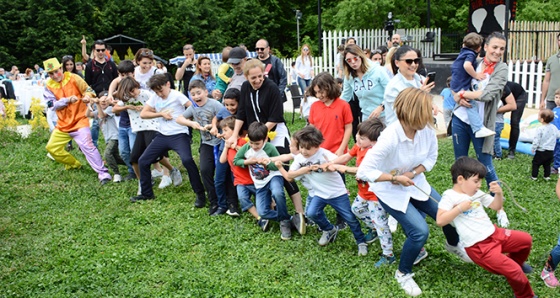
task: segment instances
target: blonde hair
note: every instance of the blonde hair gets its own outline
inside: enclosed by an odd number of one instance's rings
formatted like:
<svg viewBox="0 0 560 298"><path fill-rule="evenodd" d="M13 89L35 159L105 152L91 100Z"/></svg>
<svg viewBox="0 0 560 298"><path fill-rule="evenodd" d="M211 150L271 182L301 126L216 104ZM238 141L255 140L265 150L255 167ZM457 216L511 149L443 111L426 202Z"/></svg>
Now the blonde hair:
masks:
<svg viewBox="0 0 560 298"><path fill-rule="evenodd" d="M248 60L244 65L243 72L245 76L248 76L248 73L251 69L259 67L264 73L264 65L260 60L256 59L250 59L252 60Z"/></svg>
<svg viewBox="0 0 560 298"><path fill-rule="evenodd" d="M310 66L313 67L313 63L311 47L307 44L303 44L300 50L300 54L301 58L303 64L305 64L304 57L304 53L306 53L302 50L307 47L309 50L307 53L307 57L309 60Z"/></svg>
<svg viewBox="0 0 560 298"><path fill-rule="evenodd" d="M420 130L429 125L432 128L434 128L432 109L432 95L425 91L413 87L409 87L400 92L394 103L394 110L397 117L401 124L409 127L413 129Z"/></svg>
<svg viewBox="0 0 560 298"><path fill-rule="evenodd" d="M393 69L391 61L392 61L394 54L398 48L396 47L391 47L388 51L385 58L385 66L389 71L390 69L391 73L396 74L396 71Z"/></svg>

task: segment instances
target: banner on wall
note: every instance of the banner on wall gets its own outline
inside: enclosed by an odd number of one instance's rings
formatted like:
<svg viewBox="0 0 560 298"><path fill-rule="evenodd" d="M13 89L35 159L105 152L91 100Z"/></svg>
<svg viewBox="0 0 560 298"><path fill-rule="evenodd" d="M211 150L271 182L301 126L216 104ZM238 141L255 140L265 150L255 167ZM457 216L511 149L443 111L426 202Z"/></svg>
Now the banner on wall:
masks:
<svg viewBox="0 0 560 298"><path fill-rule="evenodd" d="M486 36L495 31L503 32L505 29L506 1L508 1L509 7L508 14L509 12L509 20L515 20L517 0L474 0L470 0L469 15L469 32L475 32L480 34Z"/></svg>

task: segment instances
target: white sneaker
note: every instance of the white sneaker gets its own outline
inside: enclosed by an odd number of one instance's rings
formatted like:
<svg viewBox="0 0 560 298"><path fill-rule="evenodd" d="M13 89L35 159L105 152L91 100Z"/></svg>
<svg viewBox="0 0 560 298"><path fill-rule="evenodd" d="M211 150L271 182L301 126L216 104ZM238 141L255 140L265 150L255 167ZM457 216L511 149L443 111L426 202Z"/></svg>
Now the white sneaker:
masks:
<svg viewBox="0 0 560 298"><path fill-rule="evenodd" d="M473 263L473 262L470 258L466 252L464 248L460 243L456 246L449 245L446 241L445 248L446 250L451 253L456 255L462 260L467 263Z"/></svg>
<svg viewBox="0 0 560 298"><path fill-rule="evenodd" d="M497 217L498 225L503 228L507 228L509 225L509 221L507 215L505 211L502 211L497 213Z"/></svg>
<svg viewBox="0 0 560 298"><path fill-rule="evenodd" d="M174 185L177 186L181 185L182 183L182 178L181 173L177 168L173 168L170 174L172 180Z"/></svg>
<svg viewBox="0 0 560 298"><path fill-rule="evenodd" d="M163 175L163 171L159 171L155 169L154 168L151 172L152 178L162 177Z"/></svg>
<svg viewBox="0 0 560 298"><path fill-rule="evenodd" d="M138 196L142 194L141 187L140 179L138 179L138 189L137 194Z"/></svg>
<svg viewBox="0 0 560 298"><path fill-rule="evenodd" d="M118 183L122 181L122 176L118 174L114 174L113 181L114 183Z"/></svg>
<svg viewBox="0 0 560 298"><path fill-rule="evenodd" d="M361 243L359 244L358 245L358 255L361 256L366 256L368 253L367 243Z"/></svg>
<svg viewBox="0 0 560 298"><path fill-rule="evenodd" d="M47 157L52 160L55 161L55 160L50 153L47 153Z"/></svg>
<svg viewBox="0 0 560 298"><path fill-rule="evenodd" d="M161 182L160 183L158 187L161 189L165 188L171 185L172 183L172 181L170 177L168 176L162 176Z"/></svg>
<svg viewBox="0 0 560 298"><path fill-rule="evenodd" d="M475 133L475 137L478 138L483 138L497 134L493 131L485 127L483 127Z"/></svg>
<svg viewBox="0 0 560 298"><path fill-rule="evenodd" d="M397 269L395 273L395 278L396 278L399 284L406 294L414 297L419 295L423 293L417 284L413 279L414 273L410 273L406 274L401 273Z"/></svg>
<svg viewBox="0 0 560 298"><path fill-rule="evenodd" d="M397 230L398 222L394 217L390 216L389 215L388 221L388 225L390 229L391 233L393 233Z"/></svg>

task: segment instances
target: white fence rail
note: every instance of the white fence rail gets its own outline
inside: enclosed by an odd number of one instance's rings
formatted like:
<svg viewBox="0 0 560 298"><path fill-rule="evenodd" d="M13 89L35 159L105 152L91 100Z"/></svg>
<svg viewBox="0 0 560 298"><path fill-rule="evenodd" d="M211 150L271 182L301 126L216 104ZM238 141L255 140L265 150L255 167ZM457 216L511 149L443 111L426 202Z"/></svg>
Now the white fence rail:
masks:
<svg viewBox="0 0 560 298"><path fill-rule="evenodd" d="M509 60L508 67L508 80L516 82L522 85L528 93L528 101L527 106L531 108L538 108L539 106L542 90L542 82L545 74L542 61L537 62L530 62L524 61L522 64L519 60L515 62Z"/></svg>

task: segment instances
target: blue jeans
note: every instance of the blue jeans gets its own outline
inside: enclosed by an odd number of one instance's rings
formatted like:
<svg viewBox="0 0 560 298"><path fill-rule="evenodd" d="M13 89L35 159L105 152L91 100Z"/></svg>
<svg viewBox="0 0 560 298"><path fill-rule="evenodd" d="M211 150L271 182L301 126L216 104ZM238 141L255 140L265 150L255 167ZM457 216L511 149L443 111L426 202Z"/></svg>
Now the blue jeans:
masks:
<svg viewBox="0 0 560 298"><path fill-rule="evenodd" d="M399 266L399 271L403 273L412 273L412 267L415 260L428 239L429 233L429 228L425 220L420 211L435 219L438 211L438 203L442 198L433 187L430 194L437 202L430 198L426 201L419 201L411 198L409 202L405 213L395 210L384 204L380 197L379 201L384 210L396 219L401 225L407 237L403 245L401 255ZM448 244L455 246L458 245L459 237L454 227L447 225L442 228Z"/></svg>
<svg viewBox="0 0 560 298"><path fill-rule="evenodd" d="M468 119L469 120L472 131L475 132L479 131L483 126L483 123L479 113L478 112L478 106L476 102L477 101L472 100L468 102L471 104L471 108L466 108Z"/></svg>
<svg viewBox="0 0 560 298"><path fill-rule="evenodd" d="M302 92L302 94L304 94L306 89L310 86L311 82L311 79L303 79L300 77L298 77L297 81L300 88Z"/></svg>
<svg viewBox="0 0 560 298"><path fill-rule="evenodd" d="M335 198L325 199L315 196L309 204L307 213L308 217L316 223L324 231L331 231L334 227L327 218L324 212L325 205L330 205L342 218L346 222L350 228L357 243L359 244L365 242L365 237L361 229L360 223L352 212L348 194L343 195Z"/></svg>
<svg viewBox="0 0 560 298"><path fill-rule="evenodd" d="M485 138L476 138L470 126L462 121L453 114L452 121L452 134L455 159L457 159L462 156L468 156L468 153L471 140L475 151L477 158L487 169L487 174L485 177L487 185L491 182L499 180L492 162L492 155L487 153L483 153L482 149Z"/></svg>
<svg viewBox="0 0 560 298"><path fill-rule="evenodd" d="M241 206L241 210L244 212L254 206L254 205L251 200L251 195L255 195L256 196L257 191L254 185L250 184L248 185L237 185L236 187L239 200Z"/></svg>
<svg viewBox="0 0 560 298"><path fill-rule="evenodd" d="M554 157L553 168L556 169L560 168L560 140L557 140L556 143L554 151Z"/></svg>
<svg viewBox="0 0 560 298"><path fill-rule="evenodd" d="M131 151L135 142L136 137L136 133L133 133L131 127L118 127L118 145L119 153L121 157L125 163L128 169L128 173L132 175L137 176L136 175L130 162L130 157Z"/></svg>
<svg viewBox="0 0 560 298"><path fill-rule="evenodd" d="M218 160L216 162L215 177L214 182L217 199L218 206L224 208L228 208L227 203L227 197L226 192L227 194L226 181L227 175L231 175L230 167L228 162L222 163Z"/></svg>
<svg viewBox="0 0 560 298"><path fill-rule="evenodd" d="M554 247L550 253L550 259L546 262L548 263L546 264L551 266L551 269L555 270L557 267L560 261L560 237L559 237L557 245Z"/></svg>
<svg viewBox="0 0 560 298"><path fill-rule="evenodd" d="M93 144L96 146L94 147L98 147L99 129L99 123L98 119L93 119L91 127L91 133Z"/></svg>
<svg viewBox="0 0 560 298"><path fill-rule="evenodd" d="M494 155L499 158L502 158L502 149L500 140L502 131L504 127L504 123L500 123L496 122L496 126L495 131L496 133L494 137Z"/></svg>
<svg viewBox="0 0 560 298"><path fill-rule="evenodd" d="M283 184L284 184L284 180L282 176L273 176L266 186L256 189L256 206L259 216L266 219L281 221L290 219L290 216L287 211L286 201ZM273 197L276 204L276 210L271 209L271 203Z"/></svg>

